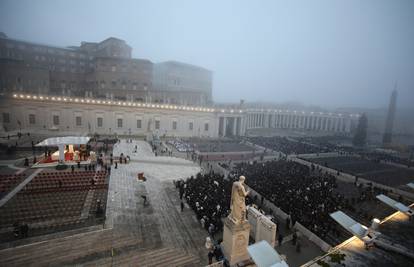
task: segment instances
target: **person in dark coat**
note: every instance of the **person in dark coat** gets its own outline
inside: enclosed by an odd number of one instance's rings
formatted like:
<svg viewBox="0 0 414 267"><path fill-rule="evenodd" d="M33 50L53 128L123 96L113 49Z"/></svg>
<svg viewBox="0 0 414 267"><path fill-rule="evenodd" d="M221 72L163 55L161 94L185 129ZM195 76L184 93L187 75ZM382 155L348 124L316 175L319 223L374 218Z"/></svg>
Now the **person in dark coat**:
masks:
<svg viewBox="0 0 414 267"><path fill-rule="evenodd" d="M278 242L279 246L281 246L283 241L283 235L280 233L278 237Z"/></svg>

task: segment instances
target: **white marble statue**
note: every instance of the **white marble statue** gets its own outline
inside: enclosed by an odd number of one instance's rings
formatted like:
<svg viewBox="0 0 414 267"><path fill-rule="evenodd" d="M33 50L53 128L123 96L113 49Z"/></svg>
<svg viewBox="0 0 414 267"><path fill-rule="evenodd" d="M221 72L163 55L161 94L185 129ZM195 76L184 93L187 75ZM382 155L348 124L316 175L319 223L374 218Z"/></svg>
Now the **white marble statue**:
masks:
<svg viewBox="0 0 414 267"><path fill-rule="evenodd" d="M244 176L240 176L238 181L234 182L232 187L231 202L231 209L230 218L236 223L241 223L245 221L246 221L246 211L245 198L249 193L249 191L246 191L244 185L245 178Z"/></svg>

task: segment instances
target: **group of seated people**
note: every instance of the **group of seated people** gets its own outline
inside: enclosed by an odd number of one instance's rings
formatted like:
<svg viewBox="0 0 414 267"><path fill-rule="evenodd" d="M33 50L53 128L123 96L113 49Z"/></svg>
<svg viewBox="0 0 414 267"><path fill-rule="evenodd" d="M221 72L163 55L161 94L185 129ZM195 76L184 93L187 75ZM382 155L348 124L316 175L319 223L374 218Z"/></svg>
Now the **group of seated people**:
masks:
<svg viewBox="0 0 414 267"><path fill-rule="evenodd" d="M304 142L288 139L290 138L274 136L276 137L252 137L248 138L248 141L261 146L275 151L279 151L288 154L303 154L322 153L331 152L331 149L329 147L311 144Z"/></svg>
<svg viewBox="0 0 414 267"><path fill-rule="evenodd" d="M203 175L199 173L194 178L193 176L184 181L176 183L178 188L179 188L181 193L185 198L188 204L194 211L202 226L214 237L214 234L222 229L223 225L221 218L227 216L229 213L231 193L232 181L227 180L221 175L212 173Z"/></svg>
<svg viewBox="0 0 414 267"><path fill-rule="evenodd" d="M340 227L330 218L329 214L338 210L342 210L352 216L368 224L372 218L372 213L358 207L367 201L375 201L375 194L379 193L372 191L370 187L352 185L346 191L339 188L335 176L328 174L313 164L309 167L289 160L278 160L280 161L256 162L237 163L226 179L221 175L212 173L203 175L199 174L184 181L177 183L177 187L195 213L202 226L210 232L211 223L215 232L222 230L223 225L221 219L227 216L230 212L230 206L232 183L237 180L240 175L244 175L246 179L245 183L254 190L290 216L290 222L293 226L297 221L320 237L333 245L344 237ZM275 215L269 207L263 206L263 199L261 204L254 198L246 197L246 205L255 203L268 214Z"/></svg>
<svg viewBox="0 0 414 267"><path fill-rule="evenodd" d="M335 177L317 170L313 170L308 167L295 162L281 160L261 163L243 163L236 165L235 169L230 173L230 177L237 177L243 174L246 178L246 184L285 212L290 215L291 219L292 225L297 221L319 236L324 237L329 230L332 223L330 219L329 214L346 206L346 202L343 196L333 190L337 187Z"/></svg>
<svg viewBox="0 0 414 267"><path fill-rule="evenodd" d="M369 152L361 153L361 156L363 156L372 160L379 162L394 163L402 165L404 165L409 168L414 165L414 159L409 157L404 158L397 155L377 152L371 151L373 152Z"/></svg>
<svg viewBox="0 0 414 267"><path fill-rule="evenodd" d="M180 139L175 139L167 141L168 144L173 146L177 151L182 152L189 152L193 151L193 149L191 145L185 142Z"/></svg>
<svg viewBox="0 0 414 267"><path fill-rule="evenodd" d="M226 139L217 139L205 140L201 140L197 138L193 138L188 141L193 144L194 150L196 150L202 152L232 152L251 151L252 147L249 146L240 142L240 140Z"/></svg>

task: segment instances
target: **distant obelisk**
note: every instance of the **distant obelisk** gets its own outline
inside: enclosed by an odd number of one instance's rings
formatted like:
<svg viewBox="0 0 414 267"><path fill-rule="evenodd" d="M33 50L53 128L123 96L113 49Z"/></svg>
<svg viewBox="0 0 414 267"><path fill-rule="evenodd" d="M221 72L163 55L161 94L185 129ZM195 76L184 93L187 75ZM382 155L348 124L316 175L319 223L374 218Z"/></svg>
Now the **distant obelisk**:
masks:
<svg viewBox="0 0 414 267"><path fill-rule="evenodd" d="M392 134L394 122L395 115L396 109L396 105L397 93L396 86L391 95L386 122L385 129L383 137L383 145L391 144L392 142Z"/></svg>

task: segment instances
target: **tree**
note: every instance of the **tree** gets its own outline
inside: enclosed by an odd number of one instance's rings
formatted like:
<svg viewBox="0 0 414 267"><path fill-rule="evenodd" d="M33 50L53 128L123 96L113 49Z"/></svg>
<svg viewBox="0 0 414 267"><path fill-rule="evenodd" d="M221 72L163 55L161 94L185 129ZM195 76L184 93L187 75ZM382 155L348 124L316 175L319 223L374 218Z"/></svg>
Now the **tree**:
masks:
<svg viewBox="0 0 414 267"><path fill-rule="evenodd" d="M368 122L367 118L365 114L362 114L360 118L359 117L358 125L356 129L355 134L353 140L353 145L356 146L363 146L366 144L367 134L367 130Z"/></svg>

